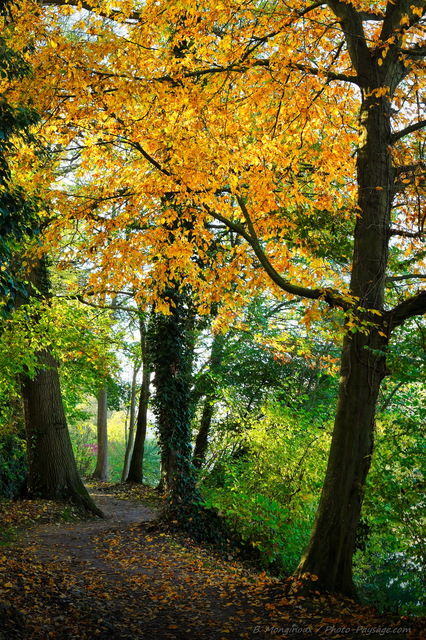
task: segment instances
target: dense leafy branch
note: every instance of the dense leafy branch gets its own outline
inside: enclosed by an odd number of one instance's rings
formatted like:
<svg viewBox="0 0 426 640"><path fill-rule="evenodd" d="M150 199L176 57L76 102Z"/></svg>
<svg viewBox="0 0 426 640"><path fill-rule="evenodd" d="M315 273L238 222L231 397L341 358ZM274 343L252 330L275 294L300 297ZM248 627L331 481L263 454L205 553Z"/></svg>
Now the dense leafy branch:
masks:
<svg viewBox="0 0 426 640"><path fill-rule="evenodd" d="M383 25L381 35L381 40L386 41L396 33L400 33L404 30L407 30L420 21L421 18L415 9L422 9L424 13L425 4L424 0L401 0L398 2L388 2L385 19Z"/></svg>
<svg viewBox="0 0 426 640"><path fill-rule="evenodd" d="M311 67L306 65L296 64L292 67L306 73L316 76L323 76L330 80L335 80L357 84L358 84L358 80L357 76L349 75L341 73L336 73L329 70L317 69Z"/></svg>

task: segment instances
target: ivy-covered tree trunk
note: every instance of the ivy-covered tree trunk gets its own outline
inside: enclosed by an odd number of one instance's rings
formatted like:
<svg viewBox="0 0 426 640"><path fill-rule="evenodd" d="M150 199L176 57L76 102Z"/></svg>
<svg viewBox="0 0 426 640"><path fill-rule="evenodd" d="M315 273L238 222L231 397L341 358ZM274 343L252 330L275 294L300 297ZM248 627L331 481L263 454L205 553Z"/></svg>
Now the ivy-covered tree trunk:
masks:
<svg viewBox="0 0 426 640"><path fill-rule="evenodd" d="M144 319L141 316L140 323L141 349L142 361L142 382L141 384L135 436L133 450L126 479L127 482L132 482L141 484L143 481L143 461L148 418L148 407L150 392L150 381L151 377L150 366L147 342L147 332Z"/></svg>
<svg viewBox="0 0 426 640"><path fill-rule="evenodd" d="M97 397L97 460L95 469L92 475L93 479L104 481L108 481L108 422L107 418L108 408L108 403L107 388L103 387L99 389Z"/></svg>
<svg viewBox="0 0 426 640"><path fill-rule="evenodd" d="M184 295L175 290L169 290L165 294L172 302L169 315L155 313L150 329L149 344L151 361L153 367L155 392L152 405L156 414L161 454L161 488L169 497L172 510L199 499L199 495L195 485L194 471L191 461L192 450L191 433L192 406L191 399L191 386L193 347L193 312Z"/></svg>
<svg viewBox="0 0 426 640"><path fill-rule="evenodd" d="M168 289L164 294L172 303L170 314L165 315L158 313L154 314L149 334L149 348L154 377L155 394L153 400L153 405L156 416L161 454L161 487L167 498L167 506L163 514L170 526L186 533L198 541L207 541L217 545L226 546L233 536L227 525L214 509L205 508L196 484L195 471L192 462L191 422L193 409L191 389L192 367L194 348L194 314L189 297L176 289Z"/></svg>

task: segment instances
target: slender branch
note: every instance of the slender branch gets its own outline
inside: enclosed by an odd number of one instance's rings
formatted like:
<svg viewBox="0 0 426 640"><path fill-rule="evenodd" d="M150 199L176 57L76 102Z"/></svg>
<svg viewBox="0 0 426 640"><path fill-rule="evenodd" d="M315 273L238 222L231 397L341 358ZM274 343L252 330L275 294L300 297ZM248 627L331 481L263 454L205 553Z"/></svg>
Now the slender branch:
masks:
<svg viewBox="0 0 426 640"><path fill-rule="evenodd" d="M279 31L274 31L262 37L256 38L256 42L252 46L248 47L246 51L240 60L239 64L243 63L252 53L271 38L281 32ZM292 15L287 23L289 26L294 19L298 20L317 8L318 8L324 5L324 0L320 0L322 1L315 2L306 8L295 13L294 18Z"/></svg>
<svg viewBox="0 0 426 640"><path fill-rule="evenodd" d="M306 65L298 64L290 65L293 69L297 69L306 73L317 76L321 74L330 80L338 80L358 84L358 80L357 76L355 76L339 73L335 73L330 71L320 70L310 67Z"/></svg>
<svg viewBox="0 0 426 640"><path fill-rule="evenodd" d="M172 175L169 171L161 166L159 162L158 162L149 154L148 154L140 144L141 143L131 141L127 139L123 139L123 142L127 144L141 153L141 154L145 159L162 173L169 177Z"/></svg>
<svg viewBox="0 0 426 640"><path fill-rule="evenodd" d="M99 309L110 309L115 311L118 310L125 311L131 313L140 314L140 310L136 307L132 307L124 306L120 304L104 304L91 302L86 299L85 295L96 295L90 292L86 292L86 294L75 294L55 295L55 298L59 298L69 300L76 300L85 305L88 306ZM122 294L132 298L134 294L125 291L115 292L109 292L111 293Z"/></svg>
<svg viewBox="0 0 426 640"><path fill-rule="evenodd" d="M408 274L410 275L398 276L390 276L386 278L386 282L390 282L401 281L412 279L426 279L426 274Z"/></svg>
<svg viewBox="0 0 426 640"><path fill-rule="evenodd" d="M381 413L385 411L385 410L389 405L392 399L400 388L406 383L403 379L396 384L391 392L384 401L381 406L378 410L378 413Z"/></svg>
<svg viewBox="0 0 426 640"><path fill-rule="evenodd" d="M99 304L88 301L82 296L78 295L74 297L81 303L94 308L103 309L110 309L116 311L118 310L136 314L140 314L137 308L130 307L119 305L113 305Z"/></svg>
<svg viewBox="0 0 426 640"><path fill-rule="evenodd" d="M391 144L393 144L397 141L409 134L424 128L426 127L426 119L425 119L408 126L398 132L395 132L391 137Z"/></svg>
<svg viewBox="0 0 426 640"><path fill-rule="evenodd" d="M315 2L309 6L302 10L297 13L297 17L300 18L319 7L324 5L324 0L317 2Z"/></svg>
<svg viewBox="0 0 426 640"><path fill-rule="evenodd" d="M97 6L85 0L40 0L40 4L43 6L72 6L77 8L80 7L88 11L92 12L96 11L96 14L107 19L117 20L121 22L128 20L139 21L141 14L137 11L132 11L129 13L125 13L116 9L108 11L103 11Z"/></svg>

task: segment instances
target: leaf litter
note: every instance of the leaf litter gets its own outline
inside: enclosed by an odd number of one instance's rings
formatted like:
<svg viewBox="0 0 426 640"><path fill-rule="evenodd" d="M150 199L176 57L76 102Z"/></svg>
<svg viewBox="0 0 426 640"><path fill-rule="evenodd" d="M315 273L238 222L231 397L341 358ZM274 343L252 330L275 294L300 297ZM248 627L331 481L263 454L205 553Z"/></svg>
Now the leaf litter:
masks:
<svg viewBox="0 0 426 640"><path fill-rule="evenodd" d="M400 618L395 614L382 614L339 596L300 592L292 577L281 581L255 569L232 554L217 555L211 550L153 525L158 498L146 488L123 485L115 486L97 483L92 489L97 502L106 513L106 520L84 518L74 509L46 501L1 503L0 566L0 640L138 640L226 640L230 638L255 639L278 637L295 638L367 638L426 639L424 619Z"/></svg>

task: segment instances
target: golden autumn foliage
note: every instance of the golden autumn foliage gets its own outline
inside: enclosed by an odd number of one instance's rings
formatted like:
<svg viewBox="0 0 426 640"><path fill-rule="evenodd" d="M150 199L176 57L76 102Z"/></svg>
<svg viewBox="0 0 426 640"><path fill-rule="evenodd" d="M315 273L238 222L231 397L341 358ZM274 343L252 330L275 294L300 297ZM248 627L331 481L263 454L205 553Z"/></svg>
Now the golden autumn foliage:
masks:
<svg viewBox="0 0 426 640"><path fill-rule="evenodd" d="M231 242L215 228L225 219L236 225L253 226L276 270L287 280L302 286L343 286L342 277L324 255L334 233L346 232L356 215L354 195L357 95L349 83L329 82L328 72L347 74L350 64L326 9L319 7L308 13L301 9L305 3L292 3L292 10L229 2L197 7L188 2L148 3L139 9L138 21L126 17L129 7L113 20L105 18L110 8L106 2L99 5L99 12L76 11L69 5L50 9L30 4L20 25L22 35L33 29L36 49L31 55L36 77L27 86L44 118L42 133L58 160L57 171L71 170L73 175L43 186L59 216L48 226L46 243L58 244L65 230L74 235L75 246L63 252L64 264L78 253L95 265L87 286L97 289L130 285L143 297L177 275L193 285L207 312L212 301L233 301L233 282L240 281L242 289L266 286L263 272L253 268L253 257L244 244ZM309 232L300 238L301 226L315 228L318 215L326 222L323 237L318 234L312 251ZM312 57L314 73L306 73L306 61ZM171 231L178 215L180 223Z"/></svg>
<svg viewBox="0 0 426 640"><path fill-rule="evenodd" d="M35 47L30 53L36 76L26 86L44 117L41 133L57 161L58 178L55 183L47 171L36 179L38 188L45 191L58 214L47 229L46 242L58 246L66 229L76 243L63 251L64 264L78 256L94 266L87 286L95 290L130 286L143 299L177 277L191 283L199 297L201 310L208 311L211 303L236 299L233 283L240 282L239 292L267 285L263 271L254 268L253 254L245 242L233 243L216 229L221 226L260 240L261 250L285 282L307 288L329 287L347 294L347 265L350 258L350 244L340 251L339 264L328 260L334 243L347 238L356 220L356 149L360 139L357 121L360 97L352 64L336 15L324 4L294 1L283 3L203 2L148 2L143 4L120 2L119 9L112 3L25 3L15 31L23 43L31 31ZM381 67L398 32L404 31L406 19L412 24L406 42L418 43L424 31L406 17L385 40L377 26L387 3L349 2L375 19L364 23L370 46ZM421 94L420 61L410 62L411 79L401 85L393 97L395 129L401 129L411 122ZM423 185L422 172L407 178L398 217L403 227L412 229L420 220L411 202ZM413 136L393 150L396 164L407 165L419 138ZM422 16L422 3L414 3L411 16ZM385 83L373 90L378 98L389 91Z"/></svg>

